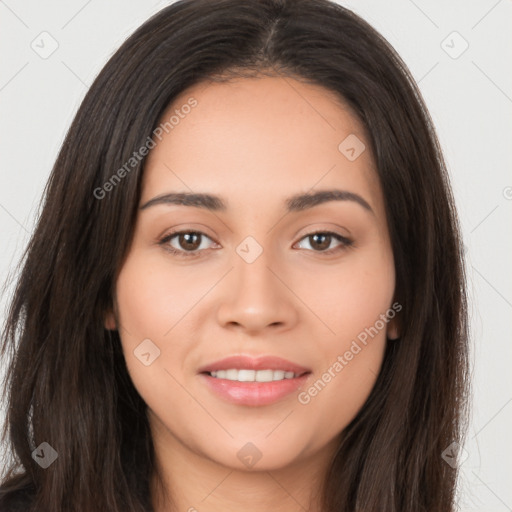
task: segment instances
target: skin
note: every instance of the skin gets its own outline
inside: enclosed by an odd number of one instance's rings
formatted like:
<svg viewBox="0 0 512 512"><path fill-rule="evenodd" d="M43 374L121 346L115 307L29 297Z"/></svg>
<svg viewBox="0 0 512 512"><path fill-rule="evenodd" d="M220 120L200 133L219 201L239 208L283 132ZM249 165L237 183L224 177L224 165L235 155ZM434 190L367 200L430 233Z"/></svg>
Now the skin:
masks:
<svg viewBox="0 0 512 512"><path fill-rule="evenodd" d="M243 406L224 401L203 384L197 373L201 366L233 354L275 355L312 369L303 390L308 388L349 349L353 340L391 307L395 288L394 263L381 191L365 131L353 113L330 91L289 78L265 77L196 85L178 96L163 119L193 96L199 104L150 151L144 174L140 205L167 192L203 192L222 196L229 206L223 213L182 205L159 204L139 211L133 241L118 277L114 310L106 316L105 327L119 330L128 370L138 392L148 405L149 419L163 485L153 476L151 489L156 511L286 511L318 510L317 493L341 433L362 407L374 385L382 363L387 338L397 338L396 316L307 404L299 403L296 392L268 406ZM293 194L334 188L350 191L366 199L373 213L353 201L330 201L300 212L286 213L284 200ZM175 257L157 242L173 229L204 232L206 236L197 242L199 258ZM342 247L331 255L322 255L322 244L306 234L332 231L355 241L352 247L344 247L334 238L326 240L327 249ZM355 134L367 147L355 161L350 161L337 148L349 134ZM160 349L160 356L146 367L132 352L147 337ZM250 265L235 250L248 235L255 239L264 252ZM253 467L245 467L236 453L250 441L263 455ZM185 253L190 246L178 236L166 243ZM174 508L165 489L173 489Z"/></svg>

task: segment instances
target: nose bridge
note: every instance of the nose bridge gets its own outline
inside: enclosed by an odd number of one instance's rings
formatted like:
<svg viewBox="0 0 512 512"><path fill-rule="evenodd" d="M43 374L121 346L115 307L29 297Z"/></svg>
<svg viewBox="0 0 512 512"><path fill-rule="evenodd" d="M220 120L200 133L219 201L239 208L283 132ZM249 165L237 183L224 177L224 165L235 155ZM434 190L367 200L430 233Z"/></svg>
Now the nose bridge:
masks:
<svg viewBox="0 0 512 512"><path fill-rule="evenodd" d="M247 236L236 248L237 257L234 264L235 266L234 270L236 282L235 287L237 297L239 303L247 302L248 306L260 308L274 300L281 295L282 290L278 290L279 286L282 286L271 271L272 266L276 266L275 258L272 258L272 250L267 243L265 247L261 244L252 236Z"/></svg>
<svg viewBox="0 0 512 512"><path fill-rule="evenodd" d="M237 246L233 261L234 267L231 273L230 282L222 298L222 303L219 309L219 321L224 324L235 323L250 330L259 330L269 325L280 324L286 324L292 322L295 316L294 306L292 302L292 294L288 293L284 284L276 275L279 264L273 256L273 251L268 247L264 247L253 236L248 236Z"/></svg>
<svg viewBox="0 0 512 512"><path fill-rule="evenodd" d="M235 259L235 267L234 271L238 282L237 288L239 288L238 293L242 291L249 291L249 288L258 293L269 294L275 296L277 292L273 289L277 283L271 282L275 280L275 277L270 270L273 264L272 259L272 251L268 244L264 247L254 237L250 236L245 239L237 246L236 251L238 258Z"/></svg>

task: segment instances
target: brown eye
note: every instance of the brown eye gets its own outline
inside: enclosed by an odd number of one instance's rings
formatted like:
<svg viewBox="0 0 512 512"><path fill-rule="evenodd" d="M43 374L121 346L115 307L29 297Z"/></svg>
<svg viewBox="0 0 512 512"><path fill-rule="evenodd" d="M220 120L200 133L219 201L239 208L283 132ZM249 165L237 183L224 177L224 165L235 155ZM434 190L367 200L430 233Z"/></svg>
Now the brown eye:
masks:
<svg viewBox="0 0 512 512"><path fill-rule="evenodd" d="M331 235L330 235L319 233L311 235L308 237L313 241L312 246L313 247L317 249L322 251L330 247L331 239L332 239Z"/></svg>
<svg viewBox="0 0 512 512"><path fill-rule="evenodd" d="M193 251L197 249L200 245L201 233L189 232L191 233L185 232L187 233L182 233L178 234L178 245L184 249Z"/></svg>
<svg viewBox="0 0 512 512"><path fill-rule="evenodd" d="M333 232L320 232L311 233L302 238L301 241L308 240L312 251L324 254L328 254L342 250L352 245L353 241L343 236ZM330 247L333 241L337 241L338 245L334 247Z"/></svg>
<svg viewBox="0 0 512 512"><path fill-rule="evenodd" d="M208 244L202 247L204 240L211 240L208 236L201 232L191 231L178 231L164 236L158 243L164 247L164 249L178 256L191 257L199 256L203 250L208 249Z"/></svg>

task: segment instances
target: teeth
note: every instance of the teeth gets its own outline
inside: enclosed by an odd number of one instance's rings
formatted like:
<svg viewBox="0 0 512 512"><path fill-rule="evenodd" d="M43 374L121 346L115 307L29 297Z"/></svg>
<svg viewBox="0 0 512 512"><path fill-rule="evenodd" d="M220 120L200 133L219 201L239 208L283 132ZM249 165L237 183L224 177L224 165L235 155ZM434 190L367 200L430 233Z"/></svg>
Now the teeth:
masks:
<svg viewBox="0 0 512 512"><path fill-rule="evenodd" d="M227 370L221 370L210 372L210 375L215 378L224 379L242 382L268 382L294 378L299 375L292 372L286 372L282 370L275 370L267 369L263 370L233 369L229 369Z"/></svg>

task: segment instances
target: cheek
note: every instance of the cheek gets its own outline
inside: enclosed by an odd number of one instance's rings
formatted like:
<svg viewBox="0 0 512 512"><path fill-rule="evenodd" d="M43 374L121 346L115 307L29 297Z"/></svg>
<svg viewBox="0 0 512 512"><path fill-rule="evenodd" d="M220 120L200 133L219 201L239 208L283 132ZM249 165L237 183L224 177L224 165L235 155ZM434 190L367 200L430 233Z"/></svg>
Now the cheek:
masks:
<svg viewBox="0 0 512 512"><path fill-rule="evenodd" d="M385 332L385 327L379 319L390 308L393 298L395 286L395 274L392 253L388 247L377 246L371 250L351 255L338 265L331 267L328 272L314 275L316 286L309 289L315 290L312 297L316 305L316 309L331 331L332 336L327 336L323 338L329 346L340 348L379 321L377 327Z"/></svg>
<svg viewBox="0 0 512 512"><path fill-rule="evenodd" d="M176 335L180 327L179 322L187 313L200 295L191 282L180 282L179 271L172 274L157 261L150 261L133 252L127 259L119 275L116 285L117 313L122 346L128 370L137 390L146 398L151 395L151 391L161 386L163 373L166 369L174 374L176 365L183 359L187 344L187 339ZM172 340L172 351L167 348ZM171 377L165 376L164 381Z"/></svg>
<svg viewBox="0 0 512 512"><path fill-rule="evenodd" d="M194 279L195 274L183 271L179 266L171 267L163 257L149 257L135 251L126 261L120 274L116 285L119 322L125 329L127 337L131 333L165 341L171 338L173 331L178 323L195 305L211 284L208 280L198 277Z"/></svg>
<svg viewBox="0 0 512 512"><path fill-rule="evenodd" d="M386 343L387 316L392 305L395 281L394 264L389 251L372 251L361 257L346 260L346 264L339 266L327 276L317 277L316 307L331 332L317 338L317 348L323 362L323 366L304 390L298 401L320 415L322 411L329 411L334 424L339 426L347 424L357 413L364 403L373 388L382 364Z"/></svg>

